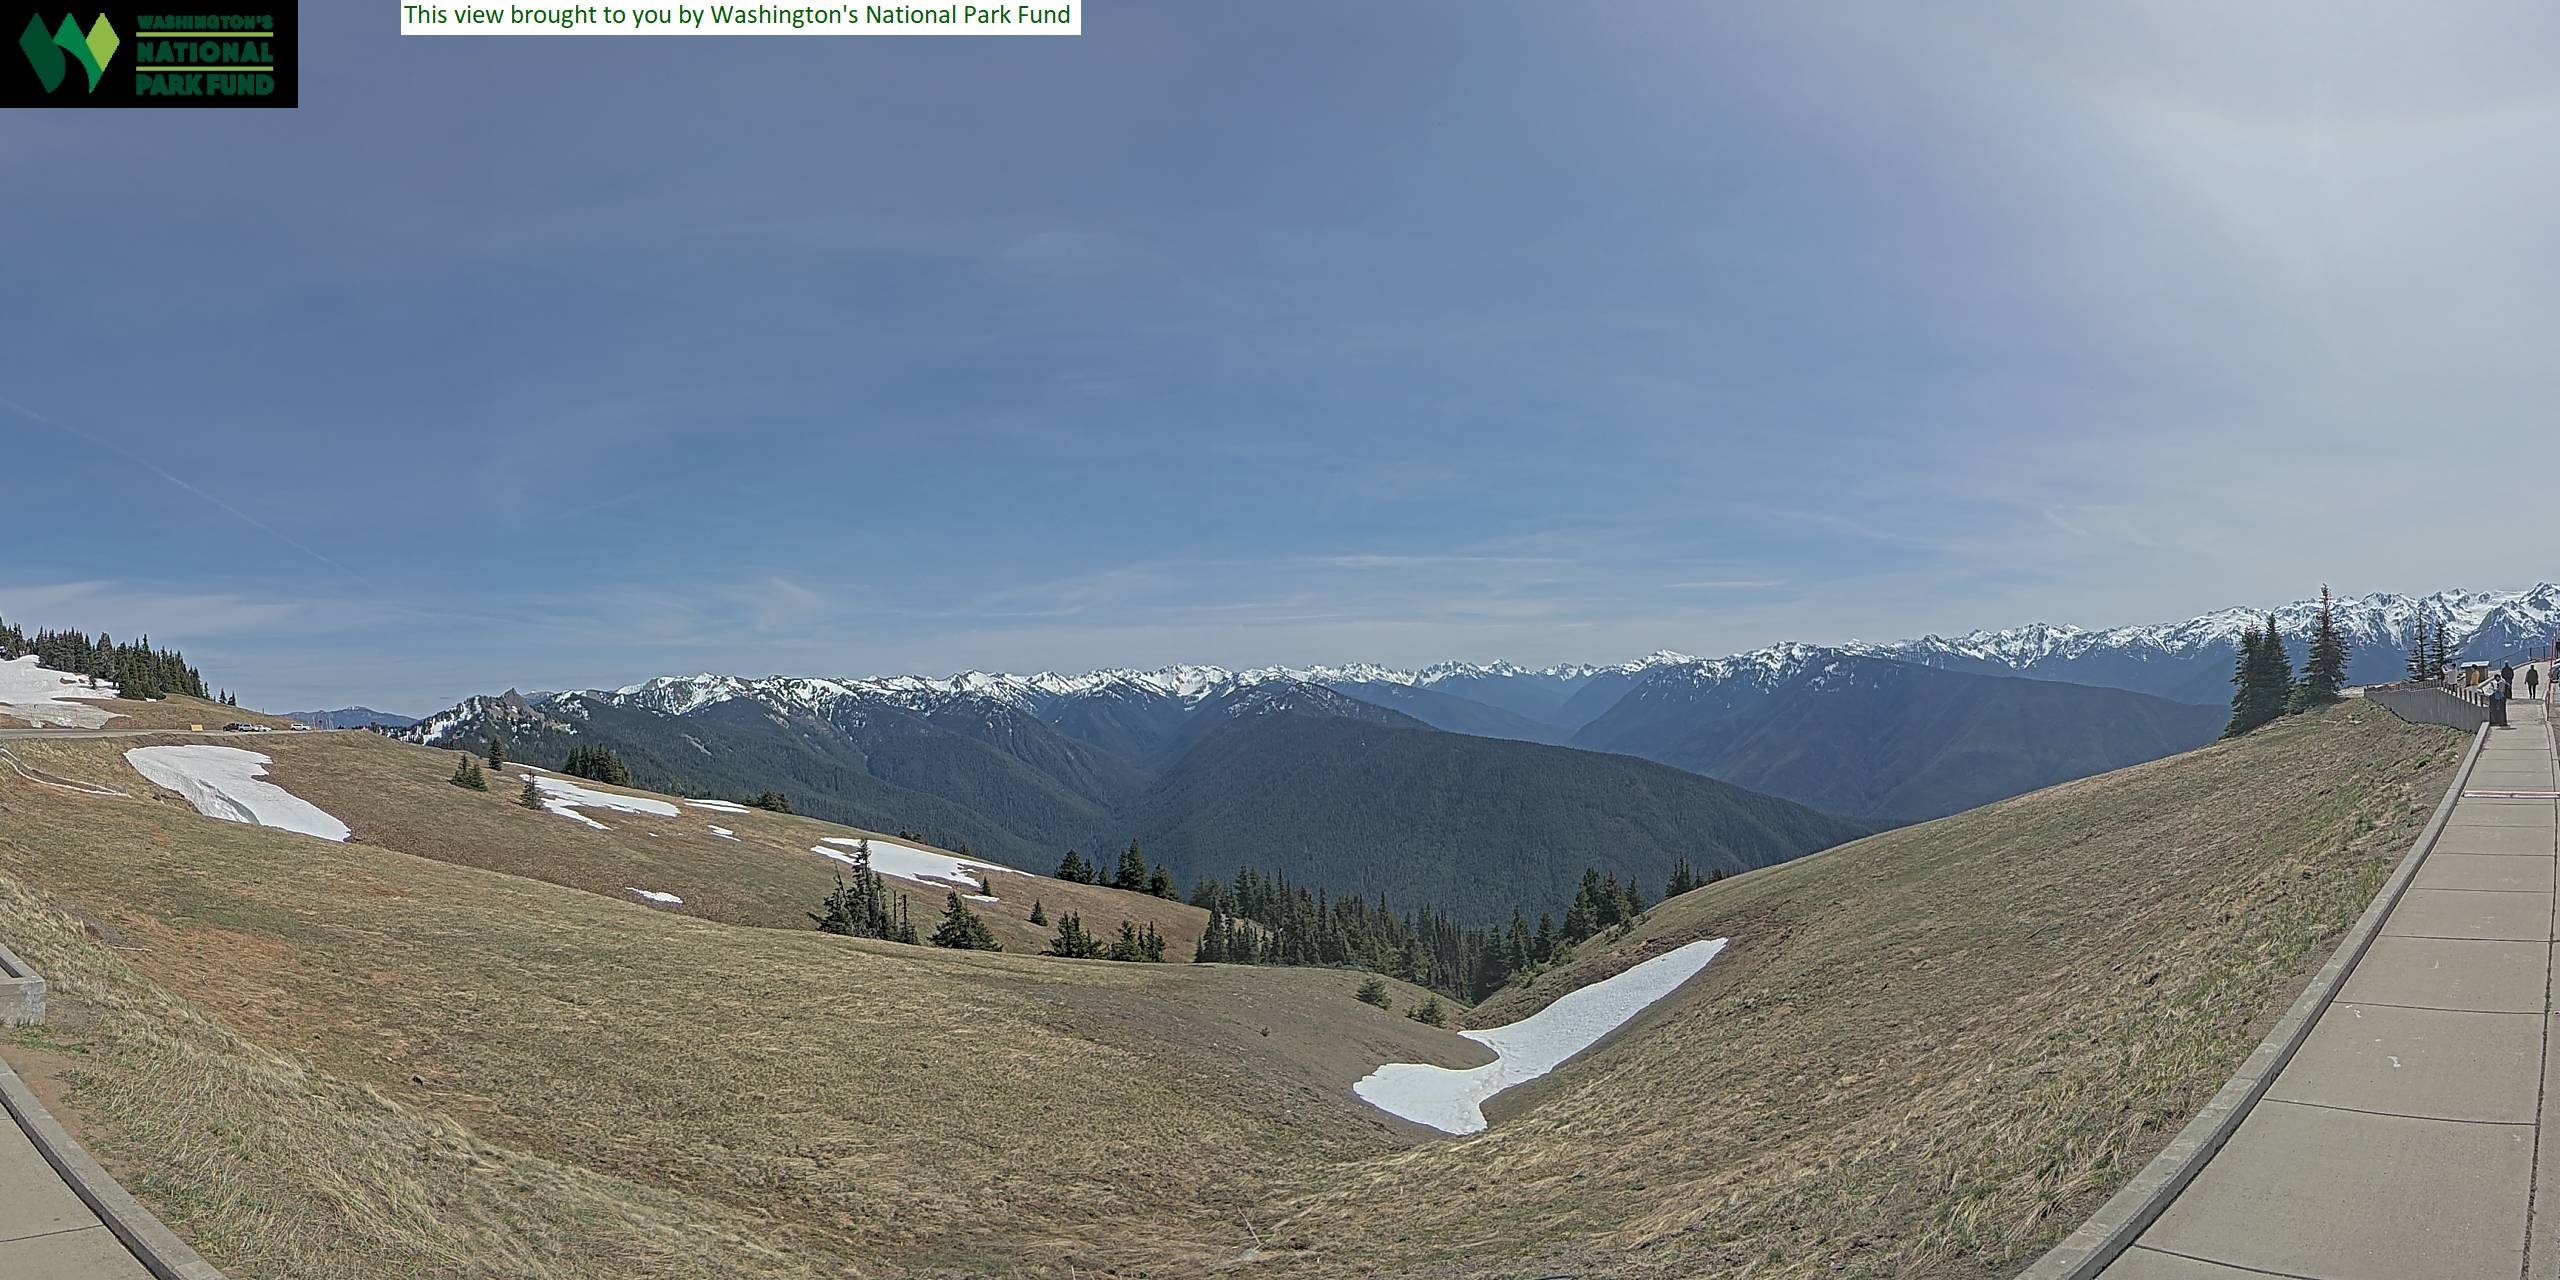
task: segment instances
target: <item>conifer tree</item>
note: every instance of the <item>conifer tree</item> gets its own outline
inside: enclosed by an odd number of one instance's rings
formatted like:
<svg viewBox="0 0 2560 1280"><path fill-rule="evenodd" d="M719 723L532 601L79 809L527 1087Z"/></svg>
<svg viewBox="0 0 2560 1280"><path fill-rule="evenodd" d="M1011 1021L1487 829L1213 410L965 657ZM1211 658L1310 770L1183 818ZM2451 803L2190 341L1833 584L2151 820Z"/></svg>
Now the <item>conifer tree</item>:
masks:
<svg viewBox="0 0 2560 1280"><path fill-rule="evenodd" d="M1077 913L1069 912L1060 917L1056 935L1050 945L1042 954L1070 958L1100 958L1101 948L1084 928Z"/></svg>
<svg viewBox="0 0 2560 1280"><path fill-rule="evenodd" d="M2457 663L2449 642L2449 622L2439 621L2433 629L2430 654L2428 665L2431 679L2443 680L2457 673Z"/></svg>
<svg viewBox="0 0 2560 1280"><path fill-rule="evenodd" d="M544 807L540 791L533 779L528 775L518 802L525 808L538 810Z"/></svg>
<svg viewBox="0 0 2560 1280"><path fill-rule="evenodd" d="M2236 737L2282 716L2290 696L2291 670L2279 637L2273 633L2273 616L2268 617L2266 629L2252 624L2242 637L2232 679L2236 687L2231 714L2223 735L2226 739Z"/></svg>
<svg viewBox="0 0 2560 1280"><path fill-rule="evenodd" d="M1043 902L1036 898L1028 918L1028 922L1035 925L1044 925L1048 922Z"/></svg>
<svg viewBox="0 0 2560 1280"><path fill-rule="evenodd" d="M1354 996L1362 1002L1383 1009L1389 1006L1391 998L1385 983L1381 978L1370 977L1358 989Z"/></svg>
<svg viewBox="0 0 2560 1280"><path fill-rule="evenodd" d="M449 781L454 786L485 792L488 788L485 776L476 758L467 754L462 754Z"/></svg>
<svg viewBox="0 0 2560 1280"><path fill-rule="evenodd" d="M1229 943L1228 938L1229 924L1222 907L1213 906L1201 939L1195 950L1194 963L1221 963L1228 961Z"/></svg>
<svg viewBox="0 0 2560 1280"><path fill-rule="evenodd" d="M1149 870L1137 842L1133 841L1129 848L1121 855L1116 876L1112 882L1113 887L1132 892L1145 892L1147 885Z"/></svg>
<svg viewBox="0 0 2560 1280"><path fill-rule="evenodd" d="M2340 700L2350 648L2336 624L2330 588L2324 583L2307 650L2306 658L2300 679L2295 687L2291 709L2298 712Z"/></svg>
<svg viewBox="0 0 2560 1280"><path fill-rule="evenodd" d="M746 802L751 807L782 814L791 814L793 810L787 795L777 790L765 789Z"/></svg>
<svg viewBox="0 0 2560 1280"><path fill-rule="evenodd" d="M1665 890L1665 899L1678 896L1700 886L1697 875L1688 858L1682 856L1675 859Z"/></svg>
<svg viewBox="0 0 2560 1280"><path fill-rule="evenodd" d="M488 768L492 770L501 770L505 767L506 759L503 739L493 731L487 738L486 756Z"/></svg>
<svg viewBox="0 0 2560 1280"><path fill-rule="evenodd" d="M1094 883L1095 873L1092 865L1075 850L1069 849L1062 860L1054 878L1077 883Z"/></svg>
<svg viewBox="0 0 2560 1280"><path fill-rule="evenodd" d="M2411 648L2404 662L2404 667L2411 681L2422 681L2427 679L2429 652L2426 619L2421 615L2416 619Z"/></svg>
<svg viewBox="0 0 2560 1280"><path fill-rule="evenodd" d="M1159 864L1150 872L1146 890L1151 896L1171 900L1177 899L1176 889L1174 878L1168 868Z"/></svg>
<svg viewBox="0 0 2560 1280"><path fill-rule="evenodd" d="M1433 995L1420 1005L1415 1007L1408 1015L1411 1020L1434 1027L1445 1026L1445 1013L1437 996Z"/></svg>
<svg viewBox="0 0 2560 1280"><path fill-rule="evenodd" d="M1002 947L992 936L991 931L967 906L956 892L947 893L945 916L929 940L932 945L952 949L983 951L1001 951Z"/></svg>

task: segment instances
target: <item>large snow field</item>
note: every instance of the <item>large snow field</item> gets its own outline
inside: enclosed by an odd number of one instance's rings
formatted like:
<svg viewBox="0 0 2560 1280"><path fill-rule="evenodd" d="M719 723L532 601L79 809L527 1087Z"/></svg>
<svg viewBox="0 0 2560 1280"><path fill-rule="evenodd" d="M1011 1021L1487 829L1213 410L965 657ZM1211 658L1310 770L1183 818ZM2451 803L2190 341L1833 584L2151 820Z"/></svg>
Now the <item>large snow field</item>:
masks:
<svg viewBox="0 0 2560 1280"><path fill-rule="evenodd" d="M1701 970L1725 947L1727 938L1693 942L1563 996L1534 1015L1503 1027L1459 1033L1496 1051L1496 1061L1469 1069L1451 1069L1428 1064L1387 1064L1355 1084L1353 1092L1372 1105L1397 1116L1455 1134L1472 1134L1487 1128L1481 1105L1505 1090L1543 1076L1677 988Z"/></svg>
<svg viewBox="0 0 2560 1280"><path fill-rule="evenodd" d="M540 794L543 805L549 811L581 822L596 830L610 830L608 826L579 811L583 808L596 808L659 817L678 817L680 811L674 804L654 799L602 791L582 785L578 780L523 773L518 779L531 782Z"/></svg>
<svg viewBox="0 0 2560 1280"><path fill-rule="evenodd" d="M85 677L58 672L37 665L37 657L32 654L0 662L0 713L29 721L34 727L99 728L124 715L75 702L68 699L111 699L118 695L112 683L90 688Z"/></svg>
<svg viewBox="0 0 2560 1280"><path fill-rule="evenodd" d="M198 812L213 818L298 832L333 841L346 841L351 830L340 820L272 783L261 780L272 758L262 753L210 744L135 748L124 753L129 764L143 777L184 797Z"/></svg>
<svg viewBox="0 0 2560 1280"><path fill-rule="evenodd" d="M872 869L881 874L951 888L968 890L963 896L975 901L994 902L1000 899L978 892L984 872L1011 870L994 864L960 860L949 855L918 849L888 840L875 838L868 840ZM859 843L857 839L829 837L811 851L850 866L856 861L851 848Z"/></svg>

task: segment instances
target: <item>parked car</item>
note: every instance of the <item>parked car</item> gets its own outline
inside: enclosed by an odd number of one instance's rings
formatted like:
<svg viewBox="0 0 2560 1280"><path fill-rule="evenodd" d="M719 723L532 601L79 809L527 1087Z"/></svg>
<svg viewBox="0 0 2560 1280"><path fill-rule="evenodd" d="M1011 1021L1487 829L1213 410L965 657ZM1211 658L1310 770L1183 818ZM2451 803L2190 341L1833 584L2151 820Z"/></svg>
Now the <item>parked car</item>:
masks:
<svg viewBox="0 0 2560 1280"><path fill-rule="evenodd" d="M258 733L272 732L271 728L267 726L241 722L234 722L224 725L225 732Z"/></svg>

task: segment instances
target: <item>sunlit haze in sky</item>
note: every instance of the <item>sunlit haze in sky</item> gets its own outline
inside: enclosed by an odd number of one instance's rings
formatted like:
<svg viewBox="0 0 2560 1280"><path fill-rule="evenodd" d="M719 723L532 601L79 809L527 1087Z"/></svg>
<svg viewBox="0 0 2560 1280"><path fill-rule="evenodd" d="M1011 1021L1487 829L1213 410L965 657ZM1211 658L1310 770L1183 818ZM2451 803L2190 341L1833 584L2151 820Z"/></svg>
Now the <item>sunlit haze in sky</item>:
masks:
<svg viewBox="0 0 2560 1280"><path fill-rule="evenodd" d="M0 330L0 617L172 641L250 704L429 711L477 691L604 686L675 672L834 674L1323 661L1595 660L2050 621L2117 625L2340 591L2519 586L2546 575L2555 420L2560 12L2547 5L1206 5L1110 0L1074 39L400 39L391 4L305 4L298 111L17 112L0 133L0 241L15 249Z"/></svg>

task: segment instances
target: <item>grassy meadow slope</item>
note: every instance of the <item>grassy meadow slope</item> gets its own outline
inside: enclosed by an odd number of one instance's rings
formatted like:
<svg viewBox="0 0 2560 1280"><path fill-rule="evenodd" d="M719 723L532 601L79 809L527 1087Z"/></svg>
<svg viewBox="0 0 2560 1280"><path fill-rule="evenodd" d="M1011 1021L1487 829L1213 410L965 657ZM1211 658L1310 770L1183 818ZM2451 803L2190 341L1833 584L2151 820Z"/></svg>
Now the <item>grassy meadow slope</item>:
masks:
<svg viewBox="0 0 2560 1280"><path fill-rule="evenodd" d="M2439 799L2465 740L2351 704L2178 757L2071 783L1725 881L1659 905L1629 935L1472 1012L1470 1025L1508 1023L1567 990L1695 937L1730 937L1734 942L1696 981L1554 1076L1495 1101L1487 1134L1381 1155L1306 1187L1284 1233L1309 1248L1299 1274L1460 1276L1553 1273L1642 1277L1983 1277L2007 1274L2081 1218L2145 1161L2227 1078L2365 905Z"/></svg>
<svg viewBox="0 0 2560 1280"><path fill-rule="evenodd" d="M666 910L728 923L799 929L830 888L837 865L810 851L825 837L889 836L808 818L753 810L743 814L682 806L678 797L581 782L592 789L678 801L681 815L672 819L595 808L588 814L611 829L602 832L551 812L524 809L518 802L524 768L510 765L485 794L465 791L447 782L457 753L410 745L368 733L265 737L250 745L273 756L269 778L350 824L356 839L435 859L531 877L628 900L632 888L675 894L685 901ZM1122 920L1155 925L1168 940L1168 954L1188 959L1206 923L1206 912L1189 904L1056 880L1037 867L988 877L999 903L970 903L1008 951L1035 952L1048 945L1058 914L1074 910L1095 931L1113 931ZM944 886L891 878L890 887L909 896L911 916L926 933L945 905ZM133 741L43 745L102 769L118 769L117 754ZM1052 924L1033 926L1026 918L1035 902L1043 905ZM713 826L731 831L735 840L715 835Z"/></svg>
<svg viewBox="0 0 2560 1280"><path fill-rule="evenodd" d="M720 923L389 847L442 820L459 840L520 841L528 870L583 826L441 783L442 755L348 734L277 740L277 778L319 800L336 761L389 817L345 814L366 840L342 845L203 817L125 770L115 741L14 743L43 772L122 786L129 797L93 797L0 774L0 936L55 981L55 1023L1 1042L138 1192L238 1280L463 1274L512 1277L720 1277L1200 1274L1253 1245L1269 1188L1415 1139L1350 1097L1349 1084L1381 1060L1481 1061L1481 1048L1350 998L1361 976L1337 971L1119 964L938 951Z"/></svg>
<svg viewBox="0 0 2560 1280"><path fill-rule="evenodd" d="M116 741L13 743L43 773L113 782L132 796L91 797L0 773L0 936L57 980L55 1024L0 1041L142 1195L240 1280L403 1277L1238 1276L1988 1277L2010 1273L2128 1177L2228 1075L2374 891L2442 791L2462 741L2351 704L2182 756L2076 782L1736 877L1677 898L1464 1018L1497 1026L1652 954L1701 936L1734 942L1696 981L1551 1077L1496 1100L1488 1132L1462 1140L1421 1133L1359 1105L1349 1085L1382 1061L1481 1062L1481 1047L1351 1000L1357 973L968 955L739 925L794 908L800 889L756 878L781 865L823 884L805 819L707 816L755 841L704 843L603 811L611 834L443 784L451 756L353 735L276 737L276 779L345 816L361 839L344 845L203 818L126 770ZM623 884L700 892L707 920L617 897Z"/></svg>
<svg viewBox="0 0 2560 1280"><path fill-rule="evenodd" d="M289 730L292 722L284 718L181 695L158 700L94 699L76 698L75 705L97 708L119 716L101 727L110 730L147 729L185 730L198 723L211 731L233 722L260 724L279 730ZM29 720L0 708L0 730L30 727Z"/></svg>

